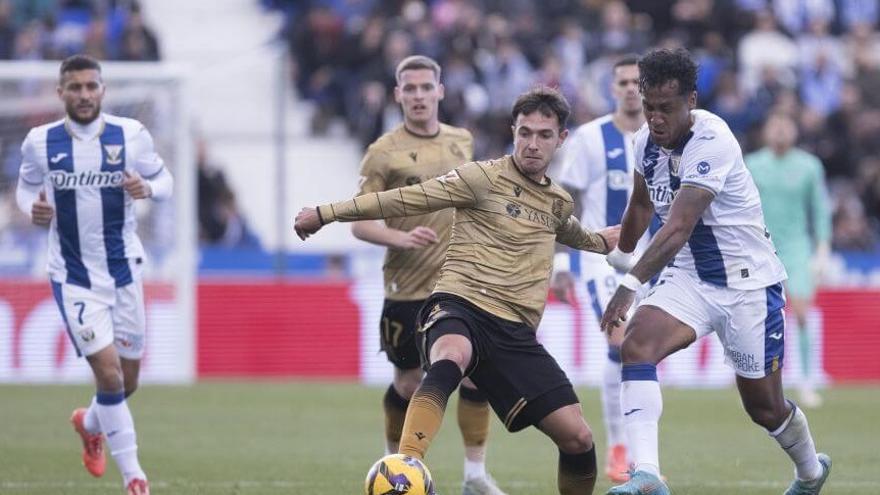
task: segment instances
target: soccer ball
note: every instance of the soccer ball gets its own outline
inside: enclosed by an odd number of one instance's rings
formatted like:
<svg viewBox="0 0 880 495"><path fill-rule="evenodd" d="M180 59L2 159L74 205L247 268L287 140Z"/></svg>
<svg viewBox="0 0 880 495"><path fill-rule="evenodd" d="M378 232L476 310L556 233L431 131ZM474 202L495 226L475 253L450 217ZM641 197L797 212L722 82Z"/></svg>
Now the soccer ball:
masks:
<svg viewBox="0 0 880 495"><path fill-rule="evenodd" d="M392 454L384 457L377 461L368 472L365 482L365 495L435 495L432 479L428 469L419 459L401 454Z"/></svg>

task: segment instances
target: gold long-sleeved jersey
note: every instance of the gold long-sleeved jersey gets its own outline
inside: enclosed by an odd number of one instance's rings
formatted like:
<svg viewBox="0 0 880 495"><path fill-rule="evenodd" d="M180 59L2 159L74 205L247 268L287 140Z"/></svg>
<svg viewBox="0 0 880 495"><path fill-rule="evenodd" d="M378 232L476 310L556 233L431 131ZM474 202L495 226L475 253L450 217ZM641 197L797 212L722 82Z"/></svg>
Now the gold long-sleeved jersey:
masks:
<svg viewBox="0 0 880 495"><path fill-rule="evenodd" d="M411 133L402 124L381 137L369 147L362 161L360 185L357 196L416 184L445 174L472 159L473 139L468 130L442 124L436 136L421 136ZM385 299L401 301L413 301L427 298L435 285L445 256L453 218L453 209L442 209L414 216L385 218L386 225L391 228L407 232L418 226L430 227L437 234L438 242L423 248L407 250L388 248L383 265Z"/></svg>
<svg viewBox="0 0 880 495"><path fill-rule="evenodd" d="M434 292L451 293L464 298L488 312L501 318L524 323L536 329L543 313L548 292L555 242L588 251L605 252L608 248L600 235L583 229L573 215L573 200L565 190L549 181L541 185L523 175L510 155L495 160L467 163L443 176L410 186L360 196L350 200L318 207L318 214L322 223L418 215L447 208L455 208L451 238Z"/></svg>

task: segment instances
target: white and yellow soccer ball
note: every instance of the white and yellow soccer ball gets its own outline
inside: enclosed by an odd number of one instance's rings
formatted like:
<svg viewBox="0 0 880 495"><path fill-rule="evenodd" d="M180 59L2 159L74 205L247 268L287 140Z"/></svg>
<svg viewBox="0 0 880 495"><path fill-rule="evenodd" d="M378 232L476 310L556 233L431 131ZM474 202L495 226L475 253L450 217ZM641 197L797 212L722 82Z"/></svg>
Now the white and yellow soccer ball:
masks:
<svg viewBox="0 0 880 495"><path fill-rule="evenodd" d="M370 468L365 481L365 495L435 495L433 483L429 470L421 461L415 458L401 454L391 454L380 459Z"/></svg>

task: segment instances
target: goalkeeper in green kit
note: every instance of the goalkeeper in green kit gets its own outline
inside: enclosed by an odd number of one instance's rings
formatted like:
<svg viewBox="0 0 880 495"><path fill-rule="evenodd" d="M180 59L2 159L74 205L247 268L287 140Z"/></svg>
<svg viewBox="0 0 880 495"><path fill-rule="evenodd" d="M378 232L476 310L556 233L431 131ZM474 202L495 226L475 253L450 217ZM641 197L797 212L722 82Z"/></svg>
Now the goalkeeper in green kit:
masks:
<svg viewBox="0 0 880 495"><path fill-rule="evenodd" d="M800 389L802 406L817 407L821 405L821 398L814 389L813 379L815 370L811 358L812 351L806 316L814 298L816 285L830 253L831 216L825 186L823 165L817 157L794 146L798 136L796 124L788 115L771 114L766 121L763 134L766 147L747 156L745 160L759 190L766 223L789 278L786 283L786 294L797 321L802 374Z"/></svg>

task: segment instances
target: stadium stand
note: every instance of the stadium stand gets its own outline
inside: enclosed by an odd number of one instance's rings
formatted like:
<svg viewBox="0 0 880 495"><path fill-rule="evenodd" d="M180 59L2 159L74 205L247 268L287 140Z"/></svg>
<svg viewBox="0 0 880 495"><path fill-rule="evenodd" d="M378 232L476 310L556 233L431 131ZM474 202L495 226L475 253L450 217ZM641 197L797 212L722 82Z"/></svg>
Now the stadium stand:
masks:
<svg viewBox="0 0 880 495"><path fill-rule="evenodd" d="M611 62L622 53L641 52L650 46L686 46L698 57L701 67L699 85L700 105L726 118L748 152L758 147L760 125L770 111L786 111L799 121L802 147L822 158L833 198L835 250L874 253L878 248L878 220L880 213L880 145L874 138L880 130L880 108L876 88L880 86L880 39L877 3L848 0L801 2L794 0L597 0L540 2L479 0L453 0L380 2L373 0L353 2L263 0L262 5L283 11L287 19L282 35L290 47L297 93L316 105L310 128L314 136L324 134L333 122L342 122L363 147L400 121L391 94L394 64L409 53L423 53L438 59L444 68L446 98L440 107L445 121L474 131L477 159L502 154L509 142L507 106L515 94L537 82L559 86L574 105L573 127L607 111L611 102L606 83Z"/></svg>

